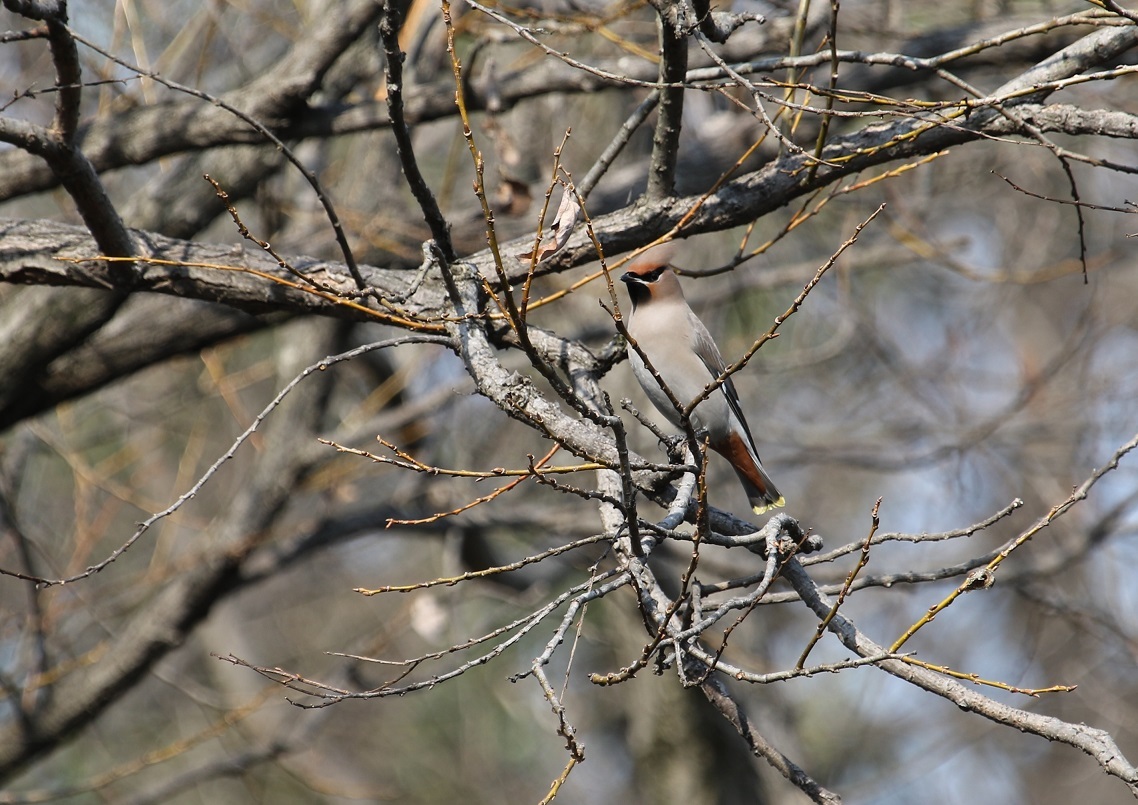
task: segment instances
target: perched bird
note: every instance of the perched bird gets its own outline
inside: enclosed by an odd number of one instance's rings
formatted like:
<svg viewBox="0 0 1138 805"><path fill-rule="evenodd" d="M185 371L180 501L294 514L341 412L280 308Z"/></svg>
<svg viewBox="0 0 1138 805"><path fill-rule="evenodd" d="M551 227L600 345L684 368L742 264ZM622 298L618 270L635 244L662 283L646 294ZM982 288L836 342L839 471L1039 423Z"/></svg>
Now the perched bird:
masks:
<svg viewBox="0 0 1138 805"><path fill-rule="evenodd" d="M627 286L633 308L626 328L679 403L686 406L726 369L725 362L707 329L687 304L677 276L668 264L650 253L632 263L621 279ZM710 447L727 459L735 471L756 514L784 505L785 501L763 468L732 380L728 379L695 408L689 419L695 429L708 431ZM629 348L629 358L636 378L656 408L678 427L680 415L636 351Z"/></svg>

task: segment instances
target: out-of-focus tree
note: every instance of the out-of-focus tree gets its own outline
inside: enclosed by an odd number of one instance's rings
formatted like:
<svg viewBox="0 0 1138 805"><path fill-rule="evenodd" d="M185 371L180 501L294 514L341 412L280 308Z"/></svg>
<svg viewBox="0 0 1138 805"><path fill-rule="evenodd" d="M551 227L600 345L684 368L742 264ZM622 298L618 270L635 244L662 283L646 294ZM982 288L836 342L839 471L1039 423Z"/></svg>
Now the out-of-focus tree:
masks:
<svg viewBox="0 0 1138 805"><path fill-rule="evenodd" d="M0 659L0 802L397 801L532 802L1126 802L1138 793L1134 539L1138 518L1138 305L1134 179L1138 118L1138 14L1117 3L790 1L715 7L704 0L520 5L410 0L272 3L4 0L0 63L9 93L0 110ZM628 301L613 285L626 256L663 243L725 357L765 461L789 502L776 516L755 522L730 471L693 428L670 440L624 363Z"/></svg>

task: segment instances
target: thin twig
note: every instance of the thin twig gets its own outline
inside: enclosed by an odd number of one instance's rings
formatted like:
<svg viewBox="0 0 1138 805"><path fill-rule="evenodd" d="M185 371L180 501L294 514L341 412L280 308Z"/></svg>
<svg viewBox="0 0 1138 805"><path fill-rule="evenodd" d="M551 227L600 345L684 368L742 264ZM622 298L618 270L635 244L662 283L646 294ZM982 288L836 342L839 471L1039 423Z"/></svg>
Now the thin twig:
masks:
<svg viewBox="0 0 1138 805"><path fill-rule="evenodd" d="M882 500L879 496L873 507L871 514L871 527L862 544L861 554L858 562L847 576L830 612L826 617L821 620L815 633L804 649L796 664L796 669L802 669L810 653L821 638L829 624L846 598L855 579L862 569L868 564L873 538L880 524L879 511Z"/></svg>
<svg viewBox="0 0 1138 805"><path fill-rule="evenodd" d="M786 320L796 313L812 290L843 253L858 240L861 231L873 221L887 207L883 202L870 216L856 226L855 231L826 261L784 312L776 317L771 327L735 362L727 366L725 370L686 406L678 408L684 417L689 417L697 406L715 392L734 374L744 367L763 345L777 336L779 329Z"/></svg>
<svg viewBox="0 0 1138 805"><path fill-rule="evenodd" d="M1087 497L1088 493L1100 479L1118 467L1120 460L1138 446L1138 433L1132 439L1118 449L1110 458L1104 466L1096 470L1063 501L1055 506L1044 516L1001 549L985 566L988 575L982 577L972 573L947 597L929 608L925 615L907 629L892 645L889 650L893 654L918 631L933 620L941 612L949 606L962 594L978 589L990 587L994 580L994 575L1000 564L1019 548Z"/></svg>
<svg viewBox="0 0 1138 805"><path fill-rule="evenodd" d="M0 568L0 574L32 581L43 587L72 583L89 577L103 570L133 546L154 524L177 511L185 504L196 496L218 471L257 430L262 423L299 384L313 374L322 372L331 366L377 350L409 344L425 343L448 344L446 337L427 335L408 335L363 345L343 353L328 356L306 368L283 387L268 405L257 415L249 426L186 492L165 509L146 518L129 538L101 561L88 567L82 572L63 578L51 579L26 575Z"/></svg>
<svg viewBox="0 0 1138 805"><path fill-rule="evenodd" d="M359 289L365 289L366 285L330 197L325 191L315 172L309 169L291 149L266 126L251 116L216 96L165 78L156 72L143 69L125 61L72 31L75 40L113 62L141 76L148 78L169 88L204 100L228 112L243 121L272 143L287 160L294 165L312 188L328 219L344 259L345 264Z"/></svg>

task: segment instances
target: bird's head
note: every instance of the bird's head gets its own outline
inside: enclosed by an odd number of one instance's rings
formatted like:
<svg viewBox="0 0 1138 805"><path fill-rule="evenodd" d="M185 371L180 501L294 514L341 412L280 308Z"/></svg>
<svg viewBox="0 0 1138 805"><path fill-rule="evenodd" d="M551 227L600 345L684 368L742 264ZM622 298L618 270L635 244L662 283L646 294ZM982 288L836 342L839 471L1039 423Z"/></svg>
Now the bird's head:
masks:
<svg viewBox="0 0 1138 805"><path fill-rule="evenodd" d="M666 257L653 250L632 261L625 272L620 278L627 286L634 309L641 305L650 301L660 301L668 299L683 299L682 289L673 268L668 264Z"/></svg>

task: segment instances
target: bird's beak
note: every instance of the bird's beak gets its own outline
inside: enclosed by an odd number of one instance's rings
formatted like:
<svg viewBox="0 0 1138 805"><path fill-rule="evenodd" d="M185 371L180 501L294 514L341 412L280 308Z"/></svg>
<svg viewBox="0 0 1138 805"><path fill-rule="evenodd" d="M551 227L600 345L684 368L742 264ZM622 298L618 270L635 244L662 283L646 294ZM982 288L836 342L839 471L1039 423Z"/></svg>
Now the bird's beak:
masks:
<svg viewBox="0 0 1138 805"><path fill-rule="evenodd" d="M621 275L620 279L622 282L629 283L640 282L639 278L631 272L626 272Z"/></svg>

